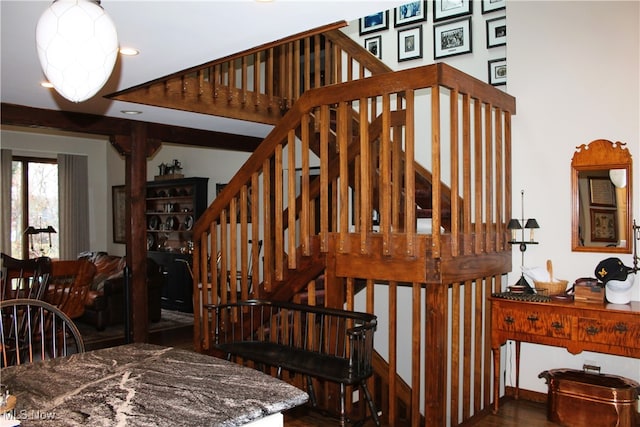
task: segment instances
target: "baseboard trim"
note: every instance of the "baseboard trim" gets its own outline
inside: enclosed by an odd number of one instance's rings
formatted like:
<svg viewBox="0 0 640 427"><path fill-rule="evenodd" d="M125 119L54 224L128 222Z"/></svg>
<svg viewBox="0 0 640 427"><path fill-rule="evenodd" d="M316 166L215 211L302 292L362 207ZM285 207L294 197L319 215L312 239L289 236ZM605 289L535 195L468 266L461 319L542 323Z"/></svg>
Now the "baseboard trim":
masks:
<svg viewBox="0 0 640 427"><path fill-rule="evenodd" d="M547 403L547 394L529 390L523 389L519 389L519 399L531 401L539 403ZM515 391L516 391L515 387L509 386L505 386L505 396L512 397L510 398L515 398Z"/></svg>

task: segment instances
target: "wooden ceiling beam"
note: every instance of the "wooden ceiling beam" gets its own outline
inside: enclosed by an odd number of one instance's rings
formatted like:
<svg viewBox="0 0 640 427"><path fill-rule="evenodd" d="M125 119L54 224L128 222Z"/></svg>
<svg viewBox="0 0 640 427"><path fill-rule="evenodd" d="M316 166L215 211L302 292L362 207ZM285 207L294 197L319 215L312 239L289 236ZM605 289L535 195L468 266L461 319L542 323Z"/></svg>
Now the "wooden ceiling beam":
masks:
<svg viewBox="0 0 640 427"><path fill-rule="evenodd" d="M104 135L109 137L120 136L130 136L132 131L132 124L140 121L88 114L35 108L5 103L1 103L0 117L2 125L49 129L64 131L97 135ZM175 126L146 122L142 122L147 125L148 137L169 143L246 152L253 152L258 145L262 142L261 138Z"/></svg>

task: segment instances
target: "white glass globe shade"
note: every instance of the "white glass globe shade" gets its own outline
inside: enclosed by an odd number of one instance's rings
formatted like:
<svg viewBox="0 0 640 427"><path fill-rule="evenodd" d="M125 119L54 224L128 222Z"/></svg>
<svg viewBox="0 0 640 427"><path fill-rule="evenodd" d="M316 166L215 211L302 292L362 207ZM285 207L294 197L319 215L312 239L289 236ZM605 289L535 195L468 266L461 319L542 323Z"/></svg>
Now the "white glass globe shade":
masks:
<svg viewBox="0 0 640 427"><path fill-rule="evenodd" d="M85 101L95 95L105 84L112 72L118 54L118 41L115 26L112 20L96 2L91 0L57 0L41 15L36 28L36 39L38 55L44 74L57 91L68 100L75 102Z"/></svg>

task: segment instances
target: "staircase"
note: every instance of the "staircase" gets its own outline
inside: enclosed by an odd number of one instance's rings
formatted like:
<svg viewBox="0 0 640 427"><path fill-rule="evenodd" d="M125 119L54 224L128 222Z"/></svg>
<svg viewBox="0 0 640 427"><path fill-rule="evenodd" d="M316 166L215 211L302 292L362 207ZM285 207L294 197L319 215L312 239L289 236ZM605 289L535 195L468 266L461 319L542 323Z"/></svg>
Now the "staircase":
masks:
<svg viewBox="0 0 640 427"><path fill-rule="evenodd" d="M217 327L199 306L250 298L286 300L373 312L388 319L376 334L387 343L386 355L376 354L376 374L370 385L385 423L396 426L401 418L413 425L458 425L489 407L492 400L487 296L500 287L500 277L511 270L511 250L506 222L511 216L510 120L515 111L514 98L443 63L394 72L341 32L338 23L183 71L113 95L115 99L273 124L274 128L194 225L194 270L195 344L198 351L209 352L213 330ZM335 409L335 394L330 384L319 385L326 409ZM228 272L240 271L235 290L227 282ZM250 241L263 241L262 258ZM423 228L421 218L430 218L430 227Z"/></svg>

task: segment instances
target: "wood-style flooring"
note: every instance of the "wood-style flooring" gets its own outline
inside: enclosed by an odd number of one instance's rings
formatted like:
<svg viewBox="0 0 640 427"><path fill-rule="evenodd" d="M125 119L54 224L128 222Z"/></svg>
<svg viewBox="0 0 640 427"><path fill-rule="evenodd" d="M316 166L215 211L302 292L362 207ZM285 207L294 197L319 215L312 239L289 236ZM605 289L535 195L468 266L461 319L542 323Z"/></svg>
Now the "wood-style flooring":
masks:
<svg viewBox="0 0 640 427"><path fill-rule="evenodd" d="M516 400L508 398L501 405L498 414L493 414L489 411L476 419L462 425L466 426L487 427L547 427L558 426L558 424L547 421L545 404L523 400ZM284 427L318 427L335 426L339 424L337 419L324 415L305 406L285 412L284 417ZM173 331L169 330L150 334L149 341L154 344L171 346L188 349L193 349L192 328L180 328L180 330ZM362 427L376 426L370 419ZM123 342L103 343L104 346L118 345ZM409 426L409 423L391 427L402 427Z"/></svg>

